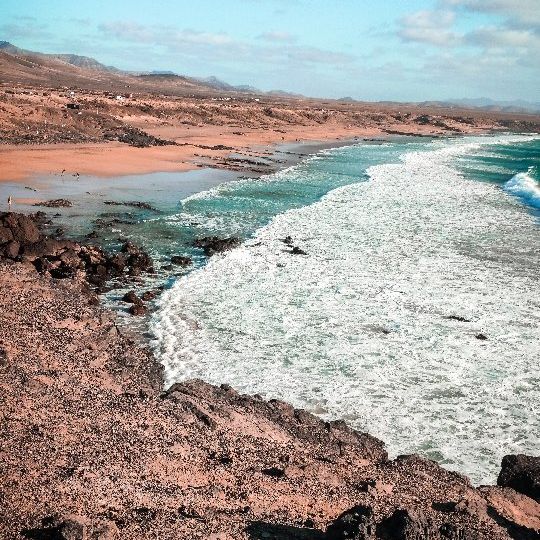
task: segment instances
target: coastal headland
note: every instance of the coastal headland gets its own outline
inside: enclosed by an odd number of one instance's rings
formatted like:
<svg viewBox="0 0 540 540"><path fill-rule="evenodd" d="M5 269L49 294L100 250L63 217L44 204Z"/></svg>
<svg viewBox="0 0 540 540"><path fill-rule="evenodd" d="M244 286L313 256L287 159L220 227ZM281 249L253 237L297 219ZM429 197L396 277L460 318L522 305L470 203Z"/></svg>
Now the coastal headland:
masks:
<svg viewBox="0 0 540 540"><path fill-rule="evenodd" d="M101 308L93 284L104 268L114 266L118 259L94 247L58 238L45 237L39 228L45 216L5 213L0 216L0 400L2 407L0 442L0 538L100 539L127 538L301 539L497 539L538 538L540 528L539 457L506 456L497 486L474 487L467 478L415 454L389 459L383 442L365 433L354 432L342 421L327 422L280 401L239 394L229 386L216 387L195 379L164 388L161 367L150 351L117 327L114 314Z"/></svg>
<svg viewBox="0 0 540 540"><path fill-rule="evenodd" d="M232 539L497 540L540 538L540 458L514 454L503 459L497 485L476 487L464 476L414 454L389 458L383 441L353 430L341 421L328 422L281 401L240 394L232 388L191 380L165 387L161 364L138 336L119 326L113 313L104 309L97 294L110 277L132 279L152 270L152 261L142 249L127 242L117 253L43 229L49 215L2 212L0 224L0 539L90 540L179 538ZM216 168L252 175L268 173L283 165L271 160L276 144L350 141L408 134L432 137L495 132L540 132L540 117L516 112L469 110L410 104L372 104L219 90L176 77L97 73L41 58L0 53L0 181L31 183L41 175L89 175L107 177L145 172ZM208 250L224 239L205 239ZM138 298L132 308L144 312L144 304ZM68 205L70 201L54 200L50 206Z"/></svg>

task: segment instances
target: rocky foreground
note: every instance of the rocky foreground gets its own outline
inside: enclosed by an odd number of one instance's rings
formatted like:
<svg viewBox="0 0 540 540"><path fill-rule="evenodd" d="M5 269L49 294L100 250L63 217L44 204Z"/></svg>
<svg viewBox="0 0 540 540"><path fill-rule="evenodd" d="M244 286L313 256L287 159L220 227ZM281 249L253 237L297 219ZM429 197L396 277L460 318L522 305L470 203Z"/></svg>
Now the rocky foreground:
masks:
<svg viewBox="0 0 540 540"><path fill-rule="evenodd" d="M280 401L241 395L228 386L215 387L200 381L188 381L163 389L161 367L152 354L116 328L114 315L100 308L87 283L86 246L69 247L79 259L76 272L60 271L71 266L61 259L64 252L32 258L31 242L20 242L22 225L30 235L33 227L18 215L3 215L0 230L0 364L0 539L101 540L124 539L310 539L417 540L540 539L540 457L506 456L497 486L474 488L466 478L418 456L402 456L389 461L383 442L367 434L355 432L341 422L326 422ZM88 263L88 276L99 275L96 261ZM34 243L49 241L38 234Z"/></svg>

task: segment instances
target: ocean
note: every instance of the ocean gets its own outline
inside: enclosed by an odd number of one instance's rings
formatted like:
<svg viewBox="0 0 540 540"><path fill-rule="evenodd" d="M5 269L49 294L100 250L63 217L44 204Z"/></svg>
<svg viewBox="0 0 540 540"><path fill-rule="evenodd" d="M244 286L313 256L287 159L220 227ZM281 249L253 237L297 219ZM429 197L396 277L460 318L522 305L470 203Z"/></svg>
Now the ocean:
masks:
<svg viewBox="0 0 540 540"><path fill-rule="evenodd" d="M139 229L141 235L158 238L152 245L153 255L164 260L172 253L193 255L196 268L182 276L171 279L150 322L154 348L165 367L167 383L197 377L212 383L228 383L240 391L284 400L329 419L339 418L386 441L390 455L418 453L471 477L474 483L494 483L502 456L511 453L540 453L540 228L540 138L531 136L502 135L438 140L396 138L387 142L363 143L322 151L297 165L258 179L237 179L188 196L165 215L147 216ZM198 249L187 247L193 238L207 235L238 236L244 241L237 249L207 260ZM300 248L301 254L292 253L291 245Z"/></svg>

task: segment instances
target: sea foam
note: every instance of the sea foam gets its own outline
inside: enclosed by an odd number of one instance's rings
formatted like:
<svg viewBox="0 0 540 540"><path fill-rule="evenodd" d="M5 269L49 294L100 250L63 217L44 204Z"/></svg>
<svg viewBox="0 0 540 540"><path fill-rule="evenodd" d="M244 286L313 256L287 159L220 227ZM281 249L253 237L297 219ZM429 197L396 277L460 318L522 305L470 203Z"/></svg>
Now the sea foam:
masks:
<svg viewBox="0 0 540 540"><path fill-rule="evenodd" d="M540 208L540 185L533 177L534 170L532 167L527 173L523 172L514 175L509 181L505 183L504 188L507 192L518 197L523 200L528 204L536 208Z"/></svg>
<svg viewBox="0 0 540 540"><path fill-rule="evenodd" d="M153 322L156 351L163 362L168 383L196 376L213 383L228 382L241 391L281 398L328 418L343 418L356 428L385 439L391 454L418 452L471 476L477 482L493 482L503 454L517 452L538 453L540 449L537 427L540 423L540 379L537 368L537 353L540 348L540 273L537 256L540 242L535 221L522 205L494 185L467 180L452 167L453 158L483 144L482 139L464 143L433 143L434 151L405 153L401 163L369 167L369 181L334 189L317 203L278 215L251 240L229 254L213 258L206 267L182 278L164 295ZM291 255L282 239L290 235L308 255ZM489 338L483 341L474 337L482 332ZM451 316L463 317L471 322L459 322Z"/></svg>

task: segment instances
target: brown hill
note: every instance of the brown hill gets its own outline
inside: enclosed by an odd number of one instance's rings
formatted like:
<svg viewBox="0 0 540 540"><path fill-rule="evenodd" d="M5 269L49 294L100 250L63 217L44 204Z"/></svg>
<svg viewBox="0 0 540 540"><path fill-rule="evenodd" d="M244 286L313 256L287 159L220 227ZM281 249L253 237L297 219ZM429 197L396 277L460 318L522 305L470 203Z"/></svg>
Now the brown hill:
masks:
<svg viewBox="0 0 540 540"><path fill-rule="evenodd" d="M3 40L0 44L0 83L17 84L56 88L60 87L77 88L86 90L119 92L148 92L182 96L194 94L203 95L222 93L226 90L216 88L210 83L178 75L144 74L139 75L121 71L116 68L102 64L93 58L69 54L56 55L39 53L19 48Z"/></svg>

